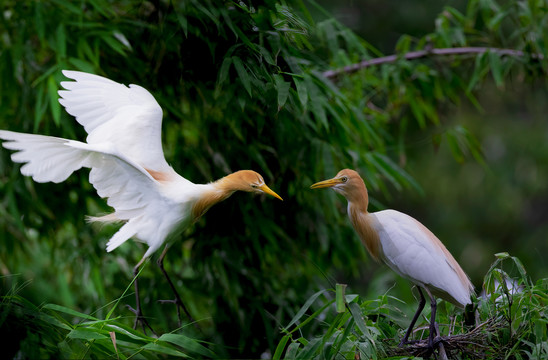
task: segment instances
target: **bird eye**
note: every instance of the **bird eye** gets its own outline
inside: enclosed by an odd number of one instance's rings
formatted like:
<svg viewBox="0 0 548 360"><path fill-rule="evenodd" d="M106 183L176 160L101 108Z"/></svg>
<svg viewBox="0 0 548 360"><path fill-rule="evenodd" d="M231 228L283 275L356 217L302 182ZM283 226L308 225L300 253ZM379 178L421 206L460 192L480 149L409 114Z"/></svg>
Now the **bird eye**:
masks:
<svg viewBox="0 0 548 360"><path fill-rule="evenodd" d="M345 183L347 182L348 178L349 177L343 176L341 179L342 182Z"/></svg>
<svg viewBox="0 0 548 360"><path fill-rule="evenodd" d="M258 185L254 184L251 184L251 187L255 189L256 188L258 188Z"/></svg>

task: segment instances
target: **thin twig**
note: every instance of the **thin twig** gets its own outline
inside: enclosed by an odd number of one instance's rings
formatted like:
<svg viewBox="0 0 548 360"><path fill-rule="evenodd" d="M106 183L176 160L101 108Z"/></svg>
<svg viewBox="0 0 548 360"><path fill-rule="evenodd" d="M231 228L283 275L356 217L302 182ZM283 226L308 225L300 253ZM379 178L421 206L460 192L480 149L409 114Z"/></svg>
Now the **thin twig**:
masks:
<svg viewBox="0 0 548 360"><path fill-rule="evenodd" d="M487 52L492 52L497 54L515 57L523 57L527 55L534 59L543 60L544 58L543 54L535 53L529 53L519 50L499 48L483 47L462 47L458 48L436 48L409 52L401 55L395 54L383 57L365 60L355 64L350 65L337 69L323 72L323 76L327 78L333 78L344 73L349 74L365 68L394 62L400 58L404 58L407 60L411 60L428 56L433 55L439 56L454 55L479 54Z"/></svg>

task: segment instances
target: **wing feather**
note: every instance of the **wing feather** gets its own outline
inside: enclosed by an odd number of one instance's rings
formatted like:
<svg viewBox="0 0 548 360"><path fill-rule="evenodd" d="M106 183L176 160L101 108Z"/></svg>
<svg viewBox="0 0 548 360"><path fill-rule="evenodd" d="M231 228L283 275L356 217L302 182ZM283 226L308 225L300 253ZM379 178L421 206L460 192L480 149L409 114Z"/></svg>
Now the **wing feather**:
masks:
<svg viewBox="0 0 548 360"><path fill-rule="evenodd" d="M161 137L162 109L152 95L145 89L137 85L129 85L129 87L100 76L81 72L64 70L63 74L68 78L75 80L60 82L64 90L59 91L60 97L59 101L66 109L84 128L88 134L87 140L88 144L109 143L125 156L145 168L156 171L167 171L171 169L165 160L162 148Z"/></svg>
<svg viewBox="0 0 548 360"><path fill-rule="evenodd" d="M110 219L127 221L107 244L107 250L111 251L133 236L149 245L148 255L156 250L162 242L157 239L164 239L172 229L163 225L168 217L179 213L173 208L179 206L172 200L163 195L160 184L140 165L120 152L109 144L90 144L48 136L18 133L0 130L0 139L6 140L2 143L5 148L18 151L11 156L15 162L23 163L21 171L24 175L31 176L38 182L62 182L75 171L83 167L90 167L90 181L100 196L107 199L107 204L115 209Z"/></svg>
<svg viewBox="0 0 548 360"><path fill-rule="evenodd" d="M470 302L470 297L473 287L465 273L440 241L431 232L415 219L405 214L392 210L386 210L373 213L377 218L383 253L382 257L386 264L402 276L418 284L426 287L436 295L457 305L462 306Z"/></svg>

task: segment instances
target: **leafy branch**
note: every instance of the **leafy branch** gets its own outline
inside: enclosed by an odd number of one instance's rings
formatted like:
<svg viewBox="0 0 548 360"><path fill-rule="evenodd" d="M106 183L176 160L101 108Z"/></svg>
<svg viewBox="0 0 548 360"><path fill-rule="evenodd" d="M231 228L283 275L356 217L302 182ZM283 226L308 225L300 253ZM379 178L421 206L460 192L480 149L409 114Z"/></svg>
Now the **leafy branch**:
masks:
<svg viewBox="0 0 548 360"><path fill-rule="evenodd" d="M434 55L437 56L463 55L474 54L483 54L489 52L503 56L522 57L528 56L532 59L539 60L544 60L544 55L539 53L529 53L519 50L501 48L485 47L459 47L455 48L433 48L408 52L404 54L397 54L376 58L364 60L360 62L340 68L323 72L323 76L327 78L335 78L343 74L350 74L369 67L388 63L392 63L400 59L412 60Z"/></svg>

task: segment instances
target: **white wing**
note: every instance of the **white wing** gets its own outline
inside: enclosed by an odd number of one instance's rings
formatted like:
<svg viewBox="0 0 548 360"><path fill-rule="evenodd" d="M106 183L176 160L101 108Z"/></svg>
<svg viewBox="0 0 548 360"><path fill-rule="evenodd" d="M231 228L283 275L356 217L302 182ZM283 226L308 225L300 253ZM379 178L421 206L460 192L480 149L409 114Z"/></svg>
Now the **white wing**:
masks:
<svg viewBox="0 0 548 360"><path fill-rule="evenodd" d="M63 75L76 81L66 81L60 83L66 90L59 90L60 97L59 101L66 109L85 129L88 134L87 140L88 144L109 143L128 158L149 170L167 172L171 170L164 157L161 140L162 109L152 95L145 89L137 85L126 86L97 75L74 71L63 70Z"/></svg>
<svg viewBox="0 0 548 360"><path fill-rule="evenodd" d="M159 183L140 165L109 144L88 144L76 141L41 135L26 134L0 130L0 139L6 140L2 143L5 148L18 151L12 155L13 162L26 163L21 167L21 172L39 182L62 182L73 172L83 167L91 167L90 180L100 196L107 199L107 203L115 209L114 218L127 221L124 225L111 239L107 245L107 251L111 251L133 236L149 245L147 256L158 249L172 230L171 226L178 222L173 219L181 214L175 207L180 206L162 194Z"/></svg>
<svg viewBox="0 0 548 360"><path fill-rule="evenodd" d="M467 276L452 256L438 239L427 229L415 219L403 213L391 209L373 213L377 220L377 230L380 236L383 253L382 257L388 266L402 276L419 285L426 286L433 294L458 305L464 305L470 302L470 294L472 290L472 286Z"/></svg>

